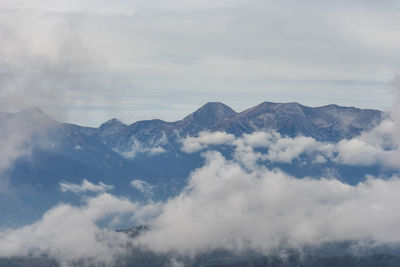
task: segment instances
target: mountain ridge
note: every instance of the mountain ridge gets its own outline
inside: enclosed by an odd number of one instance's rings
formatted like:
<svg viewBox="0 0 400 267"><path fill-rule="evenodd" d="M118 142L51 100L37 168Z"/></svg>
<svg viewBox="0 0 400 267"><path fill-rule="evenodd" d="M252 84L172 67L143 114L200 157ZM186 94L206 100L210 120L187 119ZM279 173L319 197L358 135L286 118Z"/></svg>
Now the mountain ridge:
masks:
<svg viewBox="0 0 400 267"><path fill-rule="evenodd" d="M259 130L276 130L282 134L293 136L299 134L316 138L317 140L330 141L336 141L343 138L350 138L362 131L375 126L383 119L383 112L378 110L339 106L334 104L316 107L311 107L305 106L296 102L282 103L264 102L256 106L237 113L227 105L217 102L209 102L181 120L169 122L159 120L159 125L168 136L174 130L179 130L181 135L194 135L200 131L225 131L237 135L241 135L244 133L250 133ZM149 120L147 121L139 121L128 125L127 129L137 128L138 124L150 123L153 129L155 120ZM343 127L350 127L354 126L353 132L343 131ZM223 107L223 111L212 119L212 114L217 112ZM326 128L326 132L322 134L315 133L323 128ZM211 118L211 121L204 121L204 118ZM349 117L345 121L344 115Z"/></svg>
<svg viewBox="0 0 400 267"><path fill-rule="evenodd" d="M303 135L312 137L320 141L336 141L346 138L351 138L363 131L374 127L384 118L384 112L374 109L363 109L332 104L314 107L305 106L297 102L281 103L269 102L265 101L255 106L239 112L220 102L208 102L181 120L171 122L158 119L142 120L127 125L115 118L109 120L97 127L87 127L69 123L63 123L64 127L84 135L94 137L103 143L118 150L126 150L135 140L146 143L149 139L153 140L165 138L170 139L196 135L202 131L224 131L238 136L256 131L267 131L274 130L285 136ZM51 120L53 120L38 108L32 108L12 115L21 114L36 114L41 114Z"/></svg>
<svg viewBox="0 0 400 267"><path fill-rule="evenodd" d="M221 102L208 102L201 106L197 110L186 116L183 119L175 121L167 121L155 118L156 119L141 120L137 121L127 124L123 122L117 118L112 118L108 120L101 124L97 127L86 126L78 124L72 123L63 123L65 124L94 129L101 128L108 124L112 124L117 123L121 125L130 126L139 122L152 121L158 121L169 124L175 124L190 118L200 111L207 109L209 110L219 106L223 106L231 110L233 114L238 115L242 114L247 113L252 110L264 105L275 106L298 106L302 108L314 109L319 110L334 109L350 109L364 111L370 111L379 112L383 114L384 112L378 109L368 108L360 108L353 106L343 106L336 104L330 104L319 106L307 106L302 104L298 102L273 102L265 101L255 106L251 107L239 112L234 111L231 107ZM39 107L34 106L22 110L17 112L8 112L0 111L0 115L13 116L17 114L21 114L38 113L52 119L52 118L42 111Z"/></svg>
<svg viewBox="0 0 400 267"><path fill-rule="evenodd" d="M84 179L94 182L101 182L115 186L115 192L125 197L137 197L142 196L128 185L134 179L143 180L152 185L157 199L166 199L182 188L193 170L200 167L204 162L200 152L187 154L182 149L182 139L188 136L197 136L202 131L222 131L238 136L258 131L277 131L283 136L294 136L298 135L309 136L321 141L335 142L344 138L351 138L363 131L373 128L384 118L384 113L378 110L330 105L318 107L308 107L295 102L289 103L264 102L238 113L221 102L209 102L181 120L170 122L157 119L138 121L127 125L116 119L111 119L97 127L86 127L68 123L61 123L51 118L39 109L30 109L16 113L0 113L0 137L7 139L7 135L23 133L25 140L21 138L21 144L29 145L32 149L31 153L20 157L3 173L10 178L10 188L25 201L33 204L6 211L22 221L38 219L37 215L46 208L43 203L51 203L70 196L61 194L58 186L61 181L79 183ZM327 168L334 168L340 176L350 183L355 183L365 174L375 170L354 167L338 166L328 162L323 165L313 165L308 169L299 163L292 165L267 165L272 168L277 167L301 177L319 174ZM221 153L230 153L222 149ZM8 206L8 200L2 204ZM22 187L29 191L21 191Z"/></svg>

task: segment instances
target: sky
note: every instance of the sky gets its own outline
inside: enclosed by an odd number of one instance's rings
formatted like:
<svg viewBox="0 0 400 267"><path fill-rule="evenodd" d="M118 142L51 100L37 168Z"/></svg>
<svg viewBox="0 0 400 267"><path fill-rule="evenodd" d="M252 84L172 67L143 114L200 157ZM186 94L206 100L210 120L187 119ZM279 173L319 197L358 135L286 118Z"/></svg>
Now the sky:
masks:
<svg viewBox="0 0 400 267"><path fill-rule="evenodd" d="M299 102L305 105L318 106L333 103L342 105L385 110L394 103L392 84L400 69L400 2L391 0L307 1L223 0L219 1L201 0L125 0L58 0L1 0L0 8L0 111L15 112L35 105L58 120L96 127L114 116L127 123L145 119L159 118L169 121L179 120L209 101L221 101L239 112L265 101L278 102Z"/></svg>

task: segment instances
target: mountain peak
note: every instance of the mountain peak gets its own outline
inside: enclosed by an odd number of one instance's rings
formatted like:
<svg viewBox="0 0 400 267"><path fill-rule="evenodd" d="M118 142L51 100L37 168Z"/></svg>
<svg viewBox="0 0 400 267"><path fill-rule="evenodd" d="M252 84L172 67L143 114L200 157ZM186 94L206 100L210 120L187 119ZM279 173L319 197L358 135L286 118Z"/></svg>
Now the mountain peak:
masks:
<svg viewBox="0 0 400 267"><path fill-rule="evenodd" d="M113 118L109 120L100 125L99 129L100 128L115 127L123 127L128 126L119 120L115 118Z"/></svg>
<svg viewBox="0 0 400 267"><path fill-rule="evenodd" d="M185 118L184 120L191 120L195 119L198 120L202 120L206 119L213 123L220 121L227 117L231 117L235 115L236 115L236 113L233 109L226 105L220 102L208 102L197 110Z"/></svg>
<svg viewBox="0 0 400 267"><path fill-rule="evenodd" d="M16 113L18 114L25 114L36 115L47 116L40 108L36 107L31 107L27 108L19 112Z"/></svg>
<svg viewBox="0 0 400 267"><path fill-rule="evenodd" d="M295 113L299 112L302 113L302 105L296 102L282 103L266 102L264 102L256 106L246 110L240 113L242 117L243 116L257 116L262 114L279 113Z"/></svg>
<svg viewBox="0 0 400 267"><path fill-rule="evenodd" d="M225 119L226 118L234 117L237 113L233 109L226 105L220 102L208 102L197 110L183 119L180 123L186 128L191 129L191 131L195 131L207 129Z"/></svg>
<svg viewBox="0 0 400 267"><path fill-rule="evenodd" d="M231 109L230 107L225 104L221 102L208 102L201 107L199 108L201 109L207 107L224 107L230 109Z"/></svg>
<svg viewBox="0 0 400 267"><path fill-rule="evenodd" d="M269 106L286 107L298 107L303 106L300 103L296 102L277 102L279 103L272 102L268 102L266 101L256 106L256 107Z"/></svg>
<svg viewBox="0 0 400 267"><path fill-rule="evenodd" d="M222 119L226 117L230 117L236 115L236 113L233 109L226 105L220 102L208 102L193 113L196 116L210 115L210 113L214 113L216 118L218 119Z"/></svg>
<svg viewBox="0 0 400 267"><path fill-rule="evenodd" d="M45 113L40 109L36 107L31 107L15 113L13 113L8 116L10 125L13 125L13 127L21 127L27 132L36 132L41 131L58 128L61 124L56 120L52 118Z"/></svg>
<svg viewBox="0 0 400 267"><path fill-rule="evenodd" d="M32 107L28 108L16 113L14 113L14 117L29 121L32 121L44 123L45 122L52 123L57 122L52 118L50 117L38 107Z"/></svg>
<svg viewBox="0 0 400 267"><path fill-rule="evenodd" d="M112 135L121 131L128 127L127 125L115 118L113 118L100 125L99 129L101 133L101 135L105 137L106 136Z"/></svg>

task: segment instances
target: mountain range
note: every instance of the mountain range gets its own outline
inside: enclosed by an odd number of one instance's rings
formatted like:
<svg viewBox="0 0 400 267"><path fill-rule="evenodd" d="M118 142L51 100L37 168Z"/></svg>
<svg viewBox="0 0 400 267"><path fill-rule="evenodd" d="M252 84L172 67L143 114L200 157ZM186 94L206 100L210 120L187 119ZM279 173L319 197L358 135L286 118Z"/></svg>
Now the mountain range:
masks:
<svg viewBox="0 0 400 267"><path fill-rule="evenodd" d="M352 107L343 107L336 105L330 105L319 107L309 107L296 103L278 103L264 102L254 107L238 113L225 104L217 102L209 102L183 119L175 122L166 122L158 119L136 122L130 125L126 125L116 119L112 119L104 123L98 128L89 128L79 127L75 125L68 124L64 126L74 129L83 134L93 136L112 146L123 146L129 140L133 138L146 142L160 138L164 135L169 139L179 136L196 135L201 131L223 131L239 136L243 134L258 131L276 130L283 135L293 136L300 135L309 136L321 141L336 141L346 138L351 138L363 131L376 126L382 119L384 114L380 111L369 109L360 109Z"/></svg>
<svg viewBox="0 0 400 267"><path fill-rule="evenodd" d="M335 142L345 138L349 139L378 125L387 114L377 110L331 105L319 107L309 107L296 103L277 103L265 102L241 112L237 112L223 103L209 102L180 121L168 122L159 119L140 121L127 125L116 119L112 119L95 128L56 121L37 108L32 108L16 113L0 113L0 138L5 141L4 148L10 140L17 141L12 151L26 150L30 153L16 154L11 166L2 170L1 174L7 181L13 197L0 196L0 208L7 215L0 219L0 224L24 223L37 219L40 214L59 201L67 200L72 201L73 197L60 192L59 186L60 182L80 183L84 178L94 183L101 182L112 185L118 194L133 198L142 196L128 185L131 181L137 179L145 181L153 186L155 199L165 199L178 192L185 184L189 173L203 164L203 159L200 152L187 154L182 151L182 138L189 136L196 136L203 131L222 131L237 136L258 131L277 131L283 136L293 137L300 135L312 137L318 141ZM290 173L294 172L299 176L316 175L327 167L333 168L350 183L354 183L353 178L362 176L366 170L355 167L337 166L327 162L324 166L320 165L308 167L292 164L271 165L267 167L278 167Z"/></svg>

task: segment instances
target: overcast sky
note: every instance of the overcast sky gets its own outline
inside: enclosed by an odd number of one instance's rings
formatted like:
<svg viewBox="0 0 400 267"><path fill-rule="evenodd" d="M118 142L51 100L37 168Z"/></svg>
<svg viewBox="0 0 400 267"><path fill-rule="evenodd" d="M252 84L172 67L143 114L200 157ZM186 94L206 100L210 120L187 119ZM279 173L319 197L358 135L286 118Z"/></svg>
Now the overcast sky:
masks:
<svg viewBox="0 0 400 267"><path fill-rule="evenodd" d="M58 120L95 126L115 116L129 123L142 119L159 118L172 121L182 118L208 101L221 101L239 112L264 101L283 102L294 101L313 106L335 103L344 105L383 109L390 107L393 101L392 81L400 71L400 2L387 0L334 1L200 0L35 0L1 0L0 8L0 110L13 112L36 105Z"/></svg>

